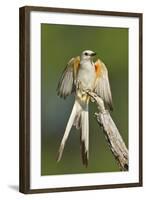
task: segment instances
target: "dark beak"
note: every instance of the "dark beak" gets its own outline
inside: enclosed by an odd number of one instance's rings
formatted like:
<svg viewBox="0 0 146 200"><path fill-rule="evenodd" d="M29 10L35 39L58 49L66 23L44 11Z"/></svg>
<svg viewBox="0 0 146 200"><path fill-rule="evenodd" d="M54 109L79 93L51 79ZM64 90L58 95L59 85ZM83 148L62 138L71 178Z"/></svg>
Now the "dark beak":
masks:
<svg viewBox="0 0 146 200"><path fill-rule="evenodd" d="M97 54L95 52L91 54L91 56L95 56Z"/></svg>

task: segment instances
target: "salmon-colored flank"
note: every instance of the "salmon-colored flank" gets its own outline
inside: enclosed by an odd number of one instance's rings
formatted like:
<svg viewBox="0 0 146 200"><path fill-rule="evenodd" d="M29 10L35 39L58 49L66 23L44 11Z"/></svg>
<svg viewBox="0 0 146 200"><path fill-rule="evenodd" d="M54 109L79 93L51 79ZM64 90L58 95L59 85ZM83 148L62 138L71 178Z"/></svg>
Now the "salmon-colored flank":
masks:
<svg viewBox="0 0 146 200"><path fill-rule="evenodd" d="M102 69L101 64L99 60L98 59L95 63L95 64L96 77L99 77L101 74Z"/></svg>

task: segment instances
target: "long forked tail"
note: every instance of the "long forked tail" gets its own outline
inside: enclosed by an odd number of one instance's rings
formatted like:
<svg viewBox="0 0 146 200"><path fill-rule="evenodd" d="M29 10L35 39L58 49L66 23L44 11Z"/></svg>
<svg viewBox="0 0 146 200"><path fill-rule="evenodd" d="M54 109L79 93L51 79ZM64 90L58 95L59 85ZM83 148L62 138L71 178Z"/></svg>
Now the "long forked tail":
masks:
<svg viewBox="0 0 146 200"><path fill-rule="evenodd" d="M60 145L57 158L57 162L59 162L61 160L64 148L69 135L71 129L74 124L76 127L77 128L81 128L80 140L81 146L81 151L83 164L87 167L88 163L89 155L89 127L88 110L88 104L80 104L80 103L76 98L74 105L69 119L66 127L65 132Z"/></svg>

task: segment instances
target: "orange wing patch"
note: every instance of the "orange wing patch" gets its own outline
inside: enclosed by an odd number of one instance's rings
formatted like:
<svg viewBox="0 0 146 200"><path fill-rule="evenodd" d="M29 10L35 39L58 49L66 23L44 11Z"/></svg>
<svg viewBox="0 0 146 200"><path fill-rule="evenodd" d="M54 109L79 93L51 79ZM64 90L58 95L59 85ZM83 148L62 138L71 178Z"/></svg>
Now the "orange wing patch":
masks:
<svg viewBox="0 0 146 200"><path fill-rule="evenodd" d="M73 65L74 69L74 78L76 79L77 74L80 66L80 57L79 56L75 58L74 61Z"/></svg>
<svg viewBox="0 0 146 200"><path fill-rule="evenodd" d="M79 56L75 58L74 61L74 67L76 70L77 71L78 71L80 64L80 57Z"/></svg>
<svg viewBox="0 0 146 200"><path fill-rule="evenodd" d="M102 66L100 60L99 59L95 62L95 66L96 76L97 78L101 75L102 71Z"/></svg>

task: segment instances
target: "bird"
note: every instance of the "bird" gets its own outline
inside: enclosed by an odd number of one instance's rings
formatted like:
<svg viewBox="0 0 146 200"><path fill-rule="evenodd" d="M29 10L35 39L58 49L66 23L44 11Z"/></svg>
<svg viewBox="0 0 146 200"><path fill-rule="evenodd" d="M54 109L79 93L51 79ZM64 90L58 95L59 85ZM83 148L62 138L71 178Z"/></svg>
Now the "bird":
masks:
<svg viewBox="0 0 146 200"><path fill-rule="evenodd" d="M63 72L58 83L57 92L58 96L65 98L69 95L73 93L75 94L75 100L65 131L62 139L60 145L57 156L57 163L61 160L64 148L70 132L73 125L74 126L80 130L80 140L81 152L82 162L85 167L89 166L88 165L89 157L89 103L91 98L86 91L94 92L100 97L101 97L108 109L113 110L112 101L112 97L107 68L103 61L99 57L94 63L93 59L96 55L95 51L88 50L84 50L79 57L77 56L70 59Z"/></svg>

